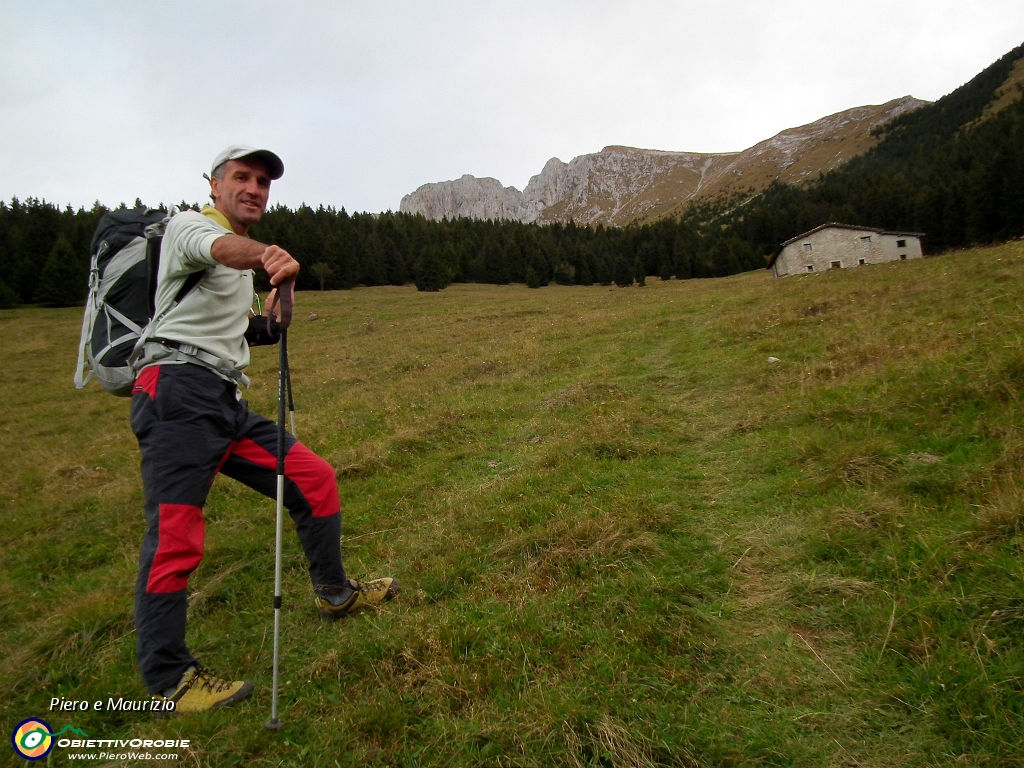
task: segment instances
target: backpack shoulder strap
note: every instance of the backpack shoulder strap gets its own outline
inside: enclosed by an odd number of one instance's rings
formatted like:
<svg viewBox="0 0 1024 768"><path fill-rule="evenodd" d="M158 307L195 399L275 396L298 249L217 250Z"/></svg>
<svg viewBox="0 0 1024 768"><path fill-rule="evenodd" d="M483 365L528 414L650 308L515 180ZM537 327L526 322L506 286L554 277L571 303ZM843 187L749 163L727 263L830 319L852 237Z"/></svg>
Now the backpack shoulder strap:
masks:
<svg viewBox="0 0 1024 768"><path fill-rule="evenodd" d="M176 306L194 289L207 273L205 269L196 272L190 273L184 282L181 288L175 297L174 304Z"/></svg>
<svg viewBox="0 0 1024 768"><path fill-rule="evenodd" d="M150 340L158 322L164 318L168 312L178 306L199 284L208 272L204 269L188 275L170 307L162 313L153 317L140 335L128 362L133 368L142 355L145 345Z"/></svg>

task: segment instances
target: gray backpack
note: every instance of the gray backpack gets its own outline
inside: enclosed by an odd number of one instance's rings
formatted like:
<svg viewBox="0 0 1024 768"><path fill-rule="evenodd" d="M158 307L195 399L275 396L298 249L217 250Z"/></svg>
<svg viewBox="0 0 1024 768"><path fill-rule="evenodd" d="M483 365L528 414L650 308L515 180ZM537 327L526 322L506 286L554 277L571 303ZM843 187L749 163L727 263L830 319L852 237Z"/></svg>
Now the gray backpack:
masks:
<svg viewBox="0 0 1024 768"><path fill-rule="evenodd" d="M82 327L77 368L74 380L77 389L82 389L94 376L108 392L118 396L130 396L135 378L129 359L138 340L155 313L155 296L161 242L167 223L176 210L167 211L137 208L115 210L104 215L98 224L90 246L91 260L88 295ZM178 297L178 301L195 286L205 273L197 272L190 276Z"/></svg>

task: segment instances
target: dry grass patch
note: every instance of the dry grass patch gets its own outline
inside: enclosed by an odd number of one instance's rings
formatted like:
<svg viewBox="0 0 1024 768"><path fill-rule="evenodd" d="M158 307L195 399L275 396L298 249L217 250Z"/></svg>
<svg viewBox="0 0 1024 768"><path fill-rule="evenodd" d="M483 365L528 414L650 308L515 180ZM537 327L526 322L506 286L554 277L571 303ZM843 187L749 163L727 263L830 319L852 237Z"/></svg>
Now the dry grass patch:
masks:
<svg viewBox="0 0 1024 768"><path fill-rule="evenodd" d="M979 543L990 543L1009 540L1022 542L1024 535L1024 478L1018 473L1010 476L990 497L990 501L977 511L975 526L976 536L975 540Z"/></svg>

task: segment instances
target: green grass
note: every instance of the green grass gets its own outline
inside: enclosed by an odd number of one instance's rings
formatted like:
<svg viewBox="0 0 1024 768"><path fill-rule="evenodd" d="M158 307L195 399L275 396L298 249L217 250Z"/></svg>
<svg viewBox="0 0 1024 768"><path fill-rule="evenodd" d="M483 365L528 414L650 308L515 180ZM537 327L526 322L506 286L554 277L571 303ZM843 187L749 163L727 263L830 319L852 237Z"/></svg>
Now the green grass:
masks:
<svg viewBox="0 0 1024 768"><path fill-rule="evenodd" d="M24 309L0 313L5 398L0 601L0 723L6 731L32 714L104 738L189 738L178 765L402 766L1017 766L1024 754L1024 438L1024 242L925 260L774 281L765 273L626 289L454 286L437 295L397 287L302 295L290 341L300 437L337 468L344 510L344 554L352 576L397 575L406 591L382 611L330 625L316 618L298 543L286 537L281 733L263 730L269 707L274 503L222 477L207 505L206 557L192 580L189 645L213 670L255 679L257 694L236 709L160 722L141 714L49 713L49 700L145 696L134 667L131 595L143 523L137 447L128 424L128 401L70 385L81 310ZM256 411L275 414L276 349L257 349L248 398Z"/></svg>

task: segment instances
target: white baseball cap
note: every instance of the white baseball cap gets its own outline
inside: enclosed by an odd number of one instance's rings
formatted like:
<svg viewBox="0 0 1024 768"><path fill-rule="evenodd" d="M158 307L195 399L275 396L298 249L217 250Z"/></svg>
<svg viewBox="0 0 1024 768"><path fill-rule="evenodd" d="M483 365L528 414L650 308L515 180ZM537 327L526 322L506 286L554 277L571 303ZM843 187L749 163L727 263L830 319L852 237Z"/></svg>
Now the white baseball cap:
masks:
<svg viewBox="0 0 1024 768"><path fill-rule="evenodd" d="M213 163L210 176L212 176L218 167L229 160L236 160L253 156L264 162L270 175L271 180L276 180L282 177L284 172L284 164L276 154L266 149L259 149L251 146L235 144L228 147L218 154Z"/></svg>

